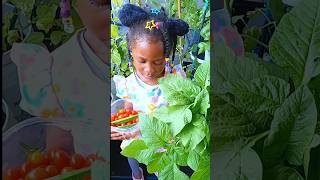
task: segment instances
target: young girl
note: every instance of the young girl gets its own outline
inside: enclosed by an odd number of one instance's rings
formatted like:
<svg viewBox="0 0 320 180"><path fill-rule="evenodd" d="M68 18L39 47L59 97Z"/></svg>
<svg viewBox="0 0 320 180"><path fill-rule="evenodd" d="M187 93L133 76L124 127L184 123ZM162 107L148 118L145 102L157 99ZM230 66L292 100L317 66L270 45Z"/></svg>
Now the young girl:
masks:
<svg viewBox="0 0 320 180"><path fill-rule="evenodd" d="M185 74L182 70L181 66L176 66L171 71L170 62L171 57L173 57L177 41L177 36L182 36L188 32L188 24L181 20L169 19L166 14L163 8L159 9L147 9L145 10L137 6L130 4L126 4L119 12L119 18L122 24L130 28L127 34L128 50L132 57L129 62L129 67L133 58L133 65L135 70L130 76L126 78L122 76L114 76L113 80L115 85L116 92L114 92L117 97L125 99L132 103L133 109L141 111L145 113L149 113L166 104L166 102L157 83L158 79L172 72L179 74L185 77ZM139 137L140 131L139 130L133 133L122 133L112 132L111 137L112 140L123 140L121 147L122 149L130 143L132 139ZM127 158L132 171L132 179L144 179L142 170L139 166L139 164L135 159Z"/></svg>

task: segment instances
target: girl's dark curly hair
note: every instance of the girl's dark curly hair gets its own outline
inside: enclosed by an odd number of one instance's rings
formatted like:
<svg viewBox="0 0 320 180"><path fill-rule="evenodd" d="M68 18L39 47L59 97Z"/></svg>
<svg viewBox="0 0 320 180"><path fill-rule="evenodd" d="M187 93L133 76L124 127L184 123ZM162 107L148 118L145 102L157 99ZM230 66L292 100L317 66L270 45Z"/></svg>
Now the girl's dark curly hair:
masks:
<svg viewBox="0 0 320 180"><path fill-rule="evenodd" d="M157 10L148 8L142 9L141 7L130 4L126 4L119 10L119 19L123 25L129 27L129 30L126 37L128 44L129 51L137 40L145 37L151 41L158 40L162 41L164 46L164 53L166 58L170 58L168 57L175 52L177 41L177 36L183 36L188 32L189 28L188 24L182 20L168 18L165 12L164 8ZM155 28L149 29L145 28L147 22L153 20L160 25L159 29Z"/></svg>

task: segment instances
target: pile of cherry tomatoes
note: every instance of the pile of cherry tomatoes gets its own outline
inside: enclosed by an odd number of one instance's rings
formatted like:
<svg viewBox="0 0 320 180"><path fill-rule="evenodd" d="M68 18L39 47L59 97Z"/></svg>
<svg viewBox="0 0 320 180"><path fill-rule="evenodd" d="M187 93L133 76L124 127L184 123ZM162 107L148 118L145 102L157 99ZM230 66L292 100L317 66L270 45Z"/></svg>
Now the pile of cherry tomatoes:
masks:
<svg viewBox="0 0 320 180"><path fill-rule="evenodd" d="M50 149L52 150L44 151L36 150L29 153L28 152L27 161L20 166L13 168L7 169L3 175L3 180L40 180L59 175L68 172L80 169L89 167L95 160L99 159L104 161L104 159L94 154L91 154L85 157L85 156L76 153L71 155L61 149ZM89 175L82 179L87 180L91 179Z"/></svg>
<svg viewBox="0 0 320 180"><path fill-rule="evenodd" d="M139 120L137 114L138 116L138 111L126 109L120 109L117 113L111 116L111 126L117 127L121 127L126 126L133 125L137 123L138 123ZM136 117L131 120L118 124L119 123L115 124L114 125L115 121L126 118L131 117L131 116L135 116Z"/></svg>

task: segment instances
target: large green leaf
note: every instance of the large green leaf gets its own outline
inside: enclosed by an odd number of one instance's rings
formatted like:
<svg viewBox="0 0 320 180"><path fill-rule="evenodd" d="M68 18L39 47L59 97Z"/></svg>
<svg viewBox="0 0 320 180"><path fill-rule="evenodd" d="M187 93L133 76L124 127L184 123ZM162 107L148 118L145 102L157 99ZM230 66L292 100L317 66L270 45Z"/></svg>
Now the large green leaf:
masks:
<svg viewBox="0 0 320 180"><path fill-rule="evenodd" d="M158 148L165 147L172 139L172 134L168 125L149 115L139 114L139 120L140 118L139 124L141 127L141 132L142 138L146 144L149 148Z"/></svg>
<svg viewBox="0 0 320 180"><path fill-rule="evenodd" d="M201 89L201 88L194 84L191 80L187 79L183 79L181 76L175 75L169 75L159 80L159 85L161 90L164 94L166 99L170 104L168 105L188 105L194 102L195 97L200 93Z"/></svg>
<svg viewBox="0 0 320 180"><path fill-rule="evenodd" d="M215 97L213 106L216 108L213 111L213 120L211 121L212 131L214 137L235 138L251 136L257 133L261 132L265 130L269 127L269 123L272 119L272 116L267 113L255 113L248 111L244 111L245 107L242 107L240 101L236 101L232 102L230 101L226 103L221 97Z"/></svg>
<svg viewBox="0 0 320 180"><path fill-rule="evenodd" d="M210 178L210 158L204 158L204 159L200 161L199 166L199 168L192 174L191 179L192 180L209 180Z"/></svg>
<svg viewBox="0 0 320 180"><path fill-rule="evenodd" d="M320 143L320 136L316 134L313 137L312 141L306 150L305 149L304 156L304 163L303 161L304 171L307 176L309 172L310 153L312 148L313 148L319 145Z"/></svg>
<svg viewBox="0 0 320 180"><path fill-rule="evenodd" d="M277 23L279 23L282 17L286 12L286 8L284 4L283 4L281 0L270 0L269 3L269 8L273 17Z"/></svg>
<svg viewBox="0 0 320 180"><path fill-rule="evenodd" d="M178 135L178 137L181 141L184 147L189 147L187 148L191 150L190 151L195 149L197 145L201 142L206 135L204 131L202 131L202 129L195 126L191 124L187 124L183 129Z"/></svg>
<svg viewBox="0 0 320 180"><path fill-rule="evenodd" d="M300 2L296 7L291 10L288 14L284 15L270 41L270 52L273 58L273 61L288 72L293 80L296 87L302 84L306 85L310 80L313 77L320 73L320 1L308 0Z"/></svg>
<svg viewBox="0 0 320 180"><path fill-rule="evenodd" d="M305 150L309 145L313 137L316 125L316 108L315 104L314 99L310 91L306 86L303 86L298 89L286 99L282 105L276 111L271 126L271 130L269 135L265 142L264 146L264 150L263 154L265 162L267 166L272 166L280 162L284 158L290 163L294 165L302 165L303 161L303 154Z"/></svg>
<svg viewBox="0 0 320 180"><path fill-rule="evenodd" d="M249 81L240 80L236 82L230 83L226 83L223 90L234 95L242 102L241 106L245 107L246 110L251 111L257 113L266 111L273 114L276 109L280 106L289 94L290 88L289 84L283 80L275 77L269 76L264 77L260 78Z"/></svg>
<svg viewBox="0 0 320 180"><path fill-rule="evenodd" d="M44 5L39 5L36 10L37 16L39 18L36 23L37 27L40 30L44 30L47 34L53 25L54 20L56 15L56 13L58 6L56 5L50 5L52 6Z"/></svg>
<svg viewBox="0 0 320 180"><path fill-rule="evenodd" d="M186 166L188 165L187 160L188 162L189 151L185 148L181 146L174 146L173 149L174 152L173 152L175 163L180 166Z"/></svg>
<svg viewBox="0 0 320 180"><path fill-rule="evenodd" d="M210 85L210 61L206 61L198 67L195 73L194 78L197 83L203 88L205 88Z"/></svg>
<svg viewBox="0 0 320 180"><path fill-rule="evenodd" d="M201 113L202 114L206 116L207 114L207 110L210 106L209 98L209 94L207 90L208 89L202 89L202 90L196 97L192 108L193 112Z"/></svg>
<svg viewBox="0 0 320 180"><path fill-rule="evenodd" d="M243 141L236 141L234 142L228 143L214 150L213 155L213 179L217 179L230 180L239 179L262 180L262 164L258 156L255 151L251 149L249 144L244 143Z"/></svg>
<svg viewBox="0 0 320 180"><path fill-rule="evenodd" d="M144 150L148 148L144 142L143 140L135 140L133 141L125 148L121 151L121 154L127 157L133 157L133 158L137 156L140 152L140 151Z"/></svg>
<svg viewBox="0 0 320 180"><path fill-rule="evenodd" d="M161 171L164 168L172 163L172 161L171 156L164 152L160 153L155 154L152 158L150 158L147 168L147 170L149 173L153 173Z"/></svg>
<svg viewBox="0 0 320 180"><path fill-rule="evenodd" d="M195 172L198 168L200 163L201 158L199 154L195 151L190 151L188 155L187 163L189 167L193 169Z"/></svg>
<svg viewBox="0 0 320 180"><path fill-rule="evenodd" d="M159 172L159 180L187 180L190 178L187 175L180 171L178 166L174 163L172 162L167 166L163 169L163 170Z"/></svg>
<svg viewBox="0 0 320 180"><path fill-rule="evenodd" d="M174 136L178 134L185 126L187 124L191 122L192 118L192 113L189 108L189 106L170 106L166 107L162 107L156 111L154 112L154 116L161 121L169 124Z"/></svg>
<svg viewBox="0 0 320 180"><path fill-rule="evenodd" d="M229 82L236 82L240 80L250 80L262 77L267 75L267 70L259 63L254 59L250 57L236 57L230 49L226 45L222 44L216 44L213 49L214 50L213 54L214 58L213 61L213 76L212 78L214 86L213 87L215 91L213 92L218 92L224 83Z"/></svg>

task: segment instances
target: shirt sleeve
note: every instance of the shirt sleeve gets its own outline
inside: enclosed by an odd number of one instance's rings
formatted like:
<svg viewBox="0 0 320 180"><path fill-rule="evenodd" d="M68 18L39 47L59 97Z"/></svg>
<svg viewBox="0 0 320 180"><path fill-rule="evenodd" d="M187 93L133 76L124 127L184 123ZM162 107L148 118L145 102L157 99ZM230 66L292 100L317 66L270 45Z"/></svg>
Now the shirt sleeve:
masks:
<svg viewBox="0 0 320 180"><path fill-rule="evenodd" d="M15 43L12 48L10 54L11 59L17 66L21 96L20 107L31 115L45 117L58 117L63 115L61 108L59 108L57 99L54 92L60 88L58 87L53 87L51 81L51 68L53 60L52 57L48 51L42 47L34 44Z"/></svg>
<svg viewBox="0 0 320 180"><path fill-rule="evenodd" d="M125 77L124 76L116 75L113 78L113 80L115 85L115 89L116 95L117 97L122 99L126 99L128 98L127 81Z"/></svg>

